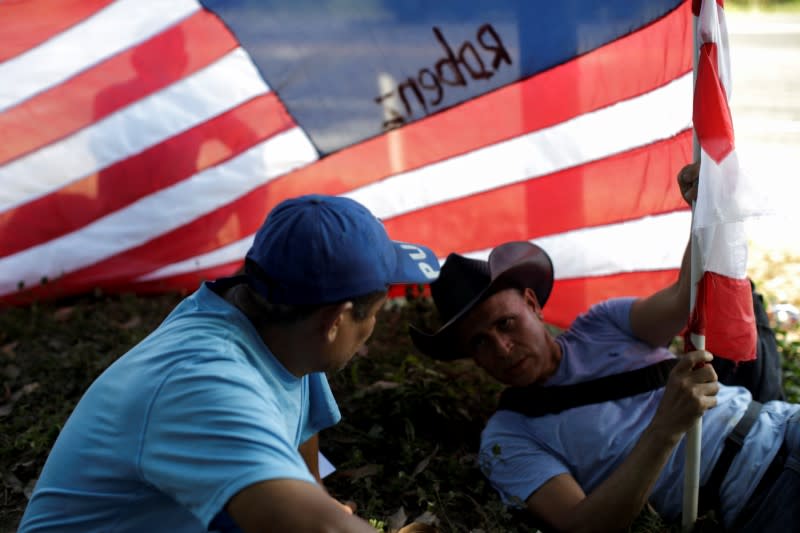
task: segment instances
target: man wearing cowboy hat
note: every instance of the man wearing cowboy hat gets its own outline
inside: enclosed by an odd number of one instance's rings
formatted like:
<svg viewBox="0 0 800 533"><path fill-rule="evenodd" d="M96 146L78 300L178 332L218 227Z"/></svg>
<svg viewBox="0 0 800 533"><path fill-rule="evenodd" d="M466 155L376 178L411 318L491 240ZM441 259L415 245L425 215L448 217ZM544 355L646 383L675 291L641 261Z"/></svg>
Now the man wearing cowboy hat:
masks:
<svg viewBox="0 0 800 533"><path fill-rule="evenodd" d="M753 402L747 389L719 385L708 351L689 352L677 362L667 346L686 324L689 310L689 248L685 254L678 281L646 298L619 298L597 304L556 337L545 326L543 312L553 284L553 266L545 250L527 242L509 242L496 247L485 262L450 253L430 290L444 326L430 334L412 325L410 333L416 348L435 359L446 360L468 357L507 388L481 436L481 468L507 504L528 509L542 527L563 531L607 531L627 528L649 500L666 520L677 520L681 510L684 455L683 433L702 415L701 499L725 524L745 531L796 530L800 522L796 499L800 492L800 424L794 416L800 406L774 401L763 404ZM678 178L685 201L695 199L699 165L682 168ZM658 386L644 386L646 371L669 369ZM765 496L770 487L795 502ZM557 398L563 406L551 406ZM597 386L589 393L586 384Z"/></svg>

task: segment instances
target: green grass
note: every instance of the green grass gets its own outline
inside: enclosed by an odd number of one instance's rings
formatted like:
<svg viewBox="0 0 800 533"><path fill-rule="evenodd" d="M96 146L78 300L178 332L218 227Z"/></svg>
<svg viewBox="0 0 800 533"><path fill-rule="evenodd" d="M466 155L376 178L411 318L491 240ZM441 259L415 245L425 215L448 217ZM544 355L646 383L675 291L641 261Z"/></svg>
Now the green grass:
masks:
<svg viewBox="0 0 800 533"><path fill-rule="evenodd" d="M535 531L522 515L508 511L477 469L476 460L480 430L493 409L500 388L467 362L444 364L416 355L406 333L409 317L431 316L430 302L417 299L405 307L383 311L367 352L356 357L348 367L330 378L344 418L340 424L321 435L323 451L339 470L324 481L332 494L342 500L354 500L358 506L358 514L386 531L403 516L408 522L422 515L437 521L440 532L464 532L479 528L488 532ZM61 302L0 311L0 478L0 532L14 530L49 450L65 420L87 386L110 363L154 328L181 298L175 294L145 297L97 295ZM800 347L788 332L779 333L779 342L784 354L787 392L794 401L800 398ZM663 523L656 513L644 511L631 530L640 533L679 530ZM712 520L703 520L698 529L714 531Z"/></svg>
<svg viewBox="0 0 800 533"><path fill-rule="evenodd" d="M727 0L725 3L725 9L729 11L735 11L739 12L746 11L753 11L767 13L795 13L800 12L800 0Z"/></svg>

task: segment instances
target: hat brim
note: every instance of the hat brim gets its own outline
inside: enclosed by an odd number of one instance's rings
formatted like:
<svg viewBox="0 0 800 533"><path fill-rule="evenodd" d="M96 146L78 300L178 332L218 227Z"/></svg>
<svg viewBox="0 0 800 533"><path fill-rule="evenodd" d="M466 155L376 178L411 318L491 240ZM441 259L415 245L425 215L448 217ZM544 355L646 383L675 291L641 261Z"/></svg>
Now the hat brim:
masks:
<svg viewBox="0 0 800 533"><path fill-rule="evenodd" d="M490 283L434 333L427 333L413 325L409 325L409 333L415 346L423 353L435 359L446 361L468 357L459 350L453 334L456 324L478 304L499 290L510 287L529 288L533 290L541 307L547 302L553 286L554 274L552 262L548 254L540 247L532 243L524 241L515 241L498 246L491 253L488 260L490 275Z"/></svg>

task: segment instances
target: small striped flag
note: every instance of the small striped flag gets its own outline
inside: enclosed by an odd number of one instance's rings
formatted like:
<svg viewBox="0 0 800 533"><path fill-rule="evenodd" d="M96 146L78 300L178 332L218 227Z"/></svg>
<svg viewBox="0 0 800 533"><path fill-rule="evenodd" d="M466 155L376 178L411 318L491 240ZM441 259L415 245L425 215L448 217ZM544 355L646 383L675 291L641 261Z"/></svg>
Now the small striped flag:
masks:
<svg viewBox="0 0 800 533"><path fill-rule="evenodd" d="M722 0L694 0L693 11L697 19L697 37L698 55L693 112L693 121L700 151L700 179L692 226L692 234L697 243L695 250L700 253L695 303L690 319L689 333L704 336L705 349L720 357L735 361L755 360L757 336L750 281L747 277L748 242L744 223L749 218L768 213L766 202L738 161L729 102L731 91L731 74L726 23Z"/></svg>

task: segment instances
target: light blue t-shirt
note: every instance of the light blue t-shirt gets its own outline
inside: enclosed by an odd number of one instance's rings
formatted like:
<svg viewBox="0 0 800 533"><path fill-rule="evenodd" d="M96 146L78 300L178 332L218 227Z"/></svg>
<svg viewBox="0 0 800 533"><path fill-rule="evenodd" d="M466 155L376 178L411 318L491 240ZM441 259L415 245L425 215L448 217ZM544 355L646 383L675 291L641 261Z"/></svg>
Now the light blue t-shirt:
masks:
<svg viewBox="0 0 800 533"><path fill-rule="evenodd" d="M109 367L89 388L65 424L48 458L23 517L19 531L98 532L141 532L145 531L204 532L234 494L257 481L282 478L316 483L299 453L298 446L319 431L336 423L341 418L324 373L315 373L296 379L271 353L247 318L205 285L180 303L154 332Z"/></svg>
<svg viewBox="0 0 800 533"><path fill-rule="evenodd" d="M618 400L581 406L556 414L529 418L512 411L499 411L492 416L482 434L480 459L482 470L507 504L523 506L526 499L553 476L570 473L588 494L612 473L629 454L655 413L664 392L662 388ZM570 328L555 339L562 348L563 358L555 374L543 386L568 385L640 368L674 356L667 348L654 348L632 336L629 318L633 298L619 298L598 304L577 319ZM721 489L721 499L724 523L730 523L741 510L781 444L787 420L800 406L779 402L768 402L747 437L743 450L732 464ZM723 441L743 415L752 397L745 388L721 386L717 397L718 405L703 415L700 483L707 480L721 451ZM654 487L649 501L666 520L676 520L681 514L685 453L683 438L668 460Z"/></svg>

